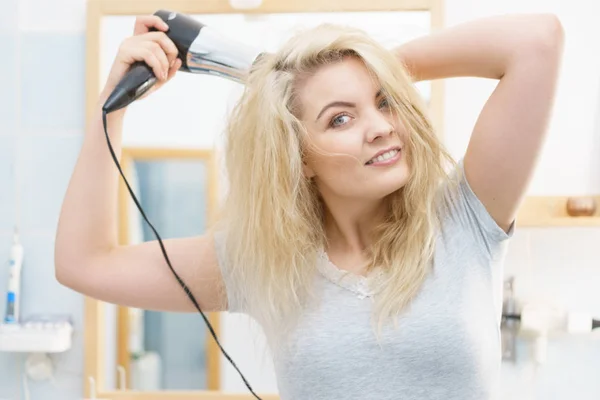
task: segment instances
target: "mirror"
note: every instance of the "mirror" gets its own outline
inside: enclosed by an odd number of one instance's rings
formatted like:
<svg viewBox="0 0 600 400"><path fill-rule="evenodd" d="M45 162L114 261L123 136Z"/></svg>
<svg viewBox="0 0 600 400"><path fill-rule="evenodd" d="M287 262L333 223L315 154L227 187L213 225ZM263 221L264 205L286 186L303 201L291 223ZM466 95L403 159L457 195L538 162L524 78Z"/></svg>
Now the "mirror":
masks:
<svg viewBox="0 0 600 400"><path fill-rule="evenodd" d="M138 391L181 390L217 390L219 385L218 369L219 353L216 344L207 331L204 321L196 314L149 311L132 308L118 307L117 343L117 363L124 368L126 387ZM121 164L125 175L146 216L163 240L198 235L204 233L214 213L217 182L213 153L209 150L123 148ZM122 244L134 244L156 240L156 236L137 208L123 184L120 191L119 223ZM218 315L206 313L218 336L219 319Z"/></svg>
<svg viewBox="0 0 600 400"><path fill-rule="evenodd" d="M228 113L242 90L239 84L211 76L180 73L171 82L152 95L131 105L124 120L123 135L124 152L121 164L136 183L144 210L162 238L201 233L210 221L210 211L226 188L226 182L218 167L222 133ZM156 312L124 308L86 298L86 377L86 394L113 399L145 398L154 399L252 398L235 369L223 357L199 315ZM276 0L244 13L231 8L226 2L189 2L173 0L142 2L135 0L88 0L88 119L92 113L121 41L131 35L136 15L151 14L160 8L186 13L234 40L272 52L296 30L326 22L346 24L361 28L389 48L421 35L441 26L441 0L415 0L400 3L390 0L342 4L328 0L309 0L298 3ZM223 346L262 399L276 399L277 387L272 364L262 351L264 340L258 327L241 315L214 312L210 319ZM120 199L120 223L122 243L134 243L155 238L122 184ZM442 81L420 82L417 87L430 106L433 122L441 133L442 122Z"/></svg>

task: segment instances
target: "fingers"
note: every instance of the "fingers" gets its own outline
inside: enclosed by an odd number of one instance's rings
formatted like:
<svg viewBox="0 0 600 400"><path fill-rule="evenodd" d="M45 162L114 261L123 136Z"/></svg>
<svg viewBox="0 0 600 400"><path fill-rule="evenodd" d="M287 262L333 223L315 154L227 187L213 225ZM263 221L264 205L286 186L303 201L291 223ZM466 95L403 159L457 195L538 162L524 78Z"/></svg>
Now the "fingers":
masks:
<svg viewBox="0 0 600 400"><path fill-rule="evenodd" d="M173 64L170 68L167 78L167 80L170 80L176 73L182 65L182 60L178 58L173 62Z"/></svg>
<svg viewBox="0 0 600 400"><path fill-rule="evenodd" d="M181 59L177 58L178 59L175 59L172 66L170 67L168 75L166 80L164 81L158 81L154 87L148 92L146 93L150 93L151 91L158 90L163 85L167 82L174 77L177 72L181 67L182 63Z"/></svg>
<svg viewBox="0 0 600 400"><path fill-rule="evenodd" d="M130 54L130 58L129 62L138 61L140 57L149 60L148 65L153 69L154 73L159 80L167 80L171 66L178 55L178 50L174 43L162 32L150 32L145 34L134 36L126 40L122 49L124 54ZM152 53L154 57L150 57L148 53Z"/></svg>
<svg viewBox="0 0 600 400"><path fill-rule="evenodd" d="M152 68L157 78L161 80L166 80L169 72L170 64L166 54L163 50L161 46L157 43L153 41L146 41L142 43L144 47L155 56L155 63L158 65L153 65L149 64Z"/></svg>
<svg viewBox="0 0 600 400"><path fill-rule="evenodd" d="M165 33L169 28L167 24L157 16L151 15L137 17L133 36L126 40L124 54L127 62L130 64L136 61L144 61L153 71L159 81L166 81L171 78L181 65L181 61L176 62L179 53L177 48L173 42Z"/></svg>
<svg viewBox="0 0 600 400"><path fill-rule="evenodd" d="M163 20L157 16L153 15L146 15L137 17L134 27L134 35L143 34L149 32L153 27L159 31L166 32L169 28L167 24Z"/></svg>
<svg viewBox="0 0 600 400"><path fill-rule="evenodd" d="M173 42L165 33L161 32L150 32L147 36L151 39L158 43L166 55L168 60L169 65L178 57L179 52L176 46Z"/></svg>
<svg viewBox="0 0 600 400"><path fill-rule="evenodd" d="M153 70L154 74L157 78L157 79L164 80L163 75L164 77L164 70L163 63L156 52L152 51L152 49L146 47L144 48L140 48L137 50L138 54L137 55L138 61L143 61Z"/></svg>

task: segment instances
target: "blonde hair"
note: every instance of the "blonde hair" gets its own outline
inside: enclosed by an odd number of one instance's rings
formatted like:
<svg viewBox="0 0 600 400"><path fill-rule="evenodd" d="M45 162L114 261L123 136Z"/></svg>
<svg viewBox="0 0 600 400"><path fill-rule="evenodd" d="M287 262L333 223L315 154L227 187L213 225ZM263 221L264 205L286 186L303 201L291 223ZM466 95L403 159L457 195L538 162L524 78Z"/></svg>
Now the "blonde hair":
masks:
<svg viewBox="0 0 600 400"><path fill-rule="evenodd" d="M267 334L285 334L292 327L310 298L314 298L313 285L319 251L325 247L326 241L323 224L323 205L313 182L303 175L302 162L306 133L297 114L297 86L300 80L308 76L321 66L350 56L360 59L382 86L389 100L391 109L399 117L406 128L405 151L412 174L404 188L388 196L389 214L384 222L373 231L372 260L371 267L380 266L386 272L379 284L374 316L380 327L385 320L399 314L416 295L429 271L439 218L435 200L441 180L448 177L444 162L454 163L437 138L425 111L426 107L413 85L410 77L398 57L358 29L328 24L324 24L293 36L277 53L266 55L257 61L248 75L243 93L232 113L226 132L225 152L229 191L222 207L220 225L224 228L227 253L228 290L242 301L247 312L260 322Z"/></svg>

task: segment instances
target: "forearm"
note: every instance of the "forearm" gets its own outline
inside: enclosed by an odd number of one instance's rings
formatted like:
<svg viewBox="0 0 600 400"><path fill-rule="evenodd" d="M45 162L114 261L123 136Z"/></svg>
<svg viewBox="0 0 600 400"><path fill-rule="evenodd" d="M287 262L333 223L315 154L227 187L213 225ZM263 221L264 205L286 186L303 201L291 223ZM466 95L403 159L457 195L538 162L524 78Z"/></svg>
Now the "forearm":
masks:
<svg viewBox="0 0 600 400"><path fill-rule="evenodd" d="M57 266L60 270L78 266L90 259L99 252L106 252L118 245L117 238L117 207L118 171L111 157L107 144L100 113L99 111L86 129L82 147L67 189L62 207L57 230L55 256ZM109 136L116 156L120 158L123 115L122 110L109 115L107 120ZM103 101L99 101L98 110Z"/></svg>
<svg viewBox="0 0 600 400"><path fill-rule="evenodd" d="M398 55L405 64L415 81L428 80L466 76L499 79L503 77L509 69L524 57L535 57L542 53L531 49L548 49L553 51L562 36L560 24L556 18L549 14L531 14L527 15L511 15L488 17L460 24L408 42L396 49Z"/></svg>

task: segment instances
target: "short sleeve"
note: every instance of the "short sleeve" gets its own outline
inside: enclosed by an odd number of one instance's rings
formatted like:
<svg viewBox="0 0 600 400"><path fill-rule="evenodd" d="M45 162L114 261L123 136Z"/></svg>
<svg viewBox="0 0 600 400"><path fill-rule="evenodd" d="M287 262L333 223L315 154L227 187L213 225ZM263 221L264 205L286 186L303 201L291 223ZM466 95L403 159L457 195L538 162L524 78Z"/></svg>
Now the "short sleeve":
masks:
<svg viewBox="0 0 600 400"><path fill-rule="evenodd" d="M444 216L444 229L456 233L471 235L478 244L483 245L489 254L493 253L499 244L509 239L513 236L515 227L515 221L512 222L507 232L501 228L489 213L484 205L476 195L472 189L466 177L464 169L464 161L462 158L457 164L456 168L453 172L451 181L445 184L443 190L444 203L446 206L446 213Z"/></svg>
<svg viewBox="0 0 600 400"><path fill-rule="evenodd" d="M228 256L226 244L226 233L222 230L218 230L214 232L214 237L215 249L218 263L222 277L227 301L227 311L233 313L240 313L245 312L244 303L241 298L241 291L238 285L236 285L232 275L232 266Z"/></svg>

